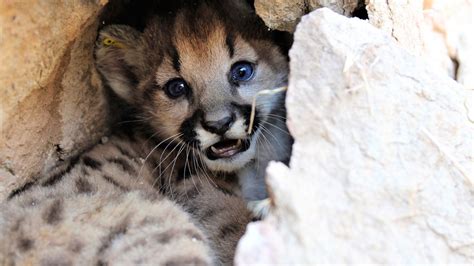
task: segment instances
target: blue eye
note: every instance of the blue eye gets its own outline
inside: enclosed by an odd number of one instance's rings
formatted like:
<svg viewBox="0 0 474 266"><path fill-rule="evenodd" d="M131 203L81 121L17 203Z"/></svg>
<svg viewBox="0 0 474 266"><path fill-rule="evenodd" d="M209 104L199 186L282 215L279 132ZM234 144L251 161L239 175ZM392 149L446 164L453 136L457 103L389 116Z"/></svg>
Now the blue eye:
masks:
<svg viewBox="0 0 474 266"><path fill-rule="evenodd" d="M170 98L174 99L178 98L183 95L187 94L189 90L189 86L187 84L183 79L178 78L176 79L170 80L165 86L165 92Z"/></svg>
<svg viewBox="0 0 474 266"><path fill-rule="evenodd" d="M231 81L235 83L246 81L248 81L253 78L254 74L254 69L252 64L243 60L232 65L230 75Z"/></svg>

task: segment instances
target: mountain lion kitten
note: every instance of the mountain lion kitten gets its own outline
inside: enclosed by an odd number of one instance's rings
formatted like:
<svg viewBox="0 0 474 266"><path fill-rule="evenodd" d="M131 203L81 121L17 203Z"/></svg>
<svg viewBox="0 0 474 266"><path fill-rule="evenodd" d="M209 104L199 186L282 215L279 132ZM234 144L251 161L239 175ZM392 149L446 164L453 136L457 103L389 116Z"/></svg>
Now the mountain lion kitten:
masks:
<svg viewBox="0 0 474 266"><path fill-rule="evenodd" d="M123 99L140 110L141 118L149 124L159 138L182 144L192 148L193 156L201 156L204 167L214 173L237 173L244 199L249 200L260 200L267 197L264 181L265 169L270 160L287 161L290 155L292 140L287 129L285 120L284 94L263 95L258 98L255 121L251 133L247 135L253 99L259 91L278 88L287 84L288 65L287 58L280 47L274 44L274 36L250 10L245 10L242 1L202 1L214 9L201 8L196 5L173 16L159 17L149 24L143 33L125 25L116 25L104 28L98 41L104 43L97 50L97 66L111 88ZM227 2L224 10L222 2Z"/></svg>
<svg viewBox="0 0 474 266"><path fill-rule="evenodd" d="M81 154L62 163L43 176L36 178L11 192L7 200L0 204L0 265L142 264L173 265L232 265L236 244L252 217L240 195L247 200L258 200L267 197L263 179L265 167L269 160L288 160L291 141L285 126L284 95L262 96L258 101L256 121L251 134L247 135L252 99L258 91L283 86L287 79L287 58L274 41L272 32L268 31L249 7L241 1L186 1L184 6L174 7L153 17L142 32L125 25L108 25L100 31L95 50L96 64L107 85L134 110L132 115L140 124L116 131L110 137Z"/></svg>

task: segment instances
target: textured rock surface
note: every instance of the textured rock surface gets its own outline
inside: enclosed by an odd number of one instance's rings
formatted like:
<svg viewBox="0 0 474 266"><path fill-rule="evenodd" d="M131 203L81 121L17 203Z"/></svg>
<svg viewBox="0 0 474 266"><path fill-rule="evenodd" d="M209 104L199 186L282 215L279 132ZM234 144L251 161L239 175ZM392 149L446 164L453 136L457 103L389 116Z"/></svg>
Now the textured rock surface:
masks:
<svg viewBox="0 0 474 266"><path fill-rule="evenodd" d="M436 73L421 60L400 47L394 40L365 21L345 18L326 9L320 9L303 18L296 32L294 45L291 51L291 72L287 103L289 126L295 141L290 167L275 163L267 169L267 181L272 191L274 207L270 215L262 222L252 224L238 246L237 264L262 263L274 264L357 263L419 264L424 263L470 263L474 258L474 236L472 231L474 166L473 161L474 123L468 119L465 103L473 94L448 77Z"/></svg>
<svg viewBox="0 0 474 266"><path fill-rule="evenodd" d="M294 31L297 24L302 16L307 13L318 8L325 7L329 8L336 12L349 16L357 6L358 0L275 0L271 1L265 0L255 0L255 7L257 12L265 22L268 27L275 29L292 32Z"/></svg>
<svg viewBox="0 0 474 266"><path fill-rule="evenodd" d="M369 18L371 24L393 36L403 47L414 54L418 55L422 55L423 45L422 27L423 19L423 0L410 0L404 1L390 0L386 1L374 0L368 0L366 3L366 7Z"/></svg>
<svg viewBox="0 0 474 266"><path fill-rule="evenodd" d="M437 67L442 71L448 74L469 89L474 90L474 43L473 18L473 8L471 0L424 0L424 26L423 30L424 48L423 54L427 61Z"/></svg>
<svg viewBox="0 0 474 266"><path fill-rule="evenodd" d="M300 17L306 13L306 7L305 0L296 0L292 1L282 0L269 1L263 0L255 0L255 6L256 10L265 22L268 27L275 29L293 32L296 26L299 21Z"/></svg>
<svg viewBox="0 0 474 266"><path fill-rule="evenodd" d="M98 79L93 66L92 50L98 24L98 13L107 1L10 1L0 0L0 162L0 186L1 190L8 190L27 177L37 174L49 165L96 140L102 133L105 117L103 96Z"/></svg>
<svg viewBox="0 0 474 266"><path fill-rule="evenodd" d="M306 0L306 3L309 9L307 10L309 11L316 10L314 9L325 7L330 9L337 13L347 16L350 16L354 11L358 5L358 3L362 1L354 0Z"/></svg>
<svg viewBox="0 0 474 266"><path fill-rule="evenodd" d="M370 23L389 34L397 40L401 46L405 48L413 54L421 56L441 74L447 74L468 88L474 89L474 65L472 59L474 55L474 34L472 22L473 11L471 0L419 0L395 1L365 0L365 9ZM327 7L340 14L351 16L355 10L362 10L361 5L364 1L350 0L282 0L274 1L256 0L255 4L258 12L269 27L293 32L302 15L306 13L321 7Z"/></svg>

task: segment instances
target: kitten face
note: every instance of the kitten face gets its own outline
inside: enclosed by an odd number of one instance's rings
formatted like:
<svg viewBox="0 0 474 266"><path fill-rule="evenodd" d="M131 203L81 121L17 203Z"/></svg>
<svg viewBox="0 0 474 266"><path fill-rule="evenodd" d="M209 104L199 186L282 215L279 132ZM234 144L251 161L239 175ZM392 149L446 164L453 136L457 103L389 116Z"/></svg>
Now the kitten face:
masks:
<svg viewBox="0 0 474 266"><path fill-rule="evenodd" d="M97 42L96 56L98 68L112 89L120 96L141 111L144 118L150 124L161 139L182 144L183 151L199 154L204 163L212 170L229 172L237 170L255 158L257 138L263 132L260 125L265 121L272 110L283 107L283 95L262 96L258 98L256 112L257 116L251 134L247 134L250 118L252 101L259 91L280 87L286 83L288 70L286 57L278 46L274 44L271 34L251 11L231 1L211 2L178 10L174 17L158 17L151 21L142 33L124 25L114 25L103 28Z"/></svg>

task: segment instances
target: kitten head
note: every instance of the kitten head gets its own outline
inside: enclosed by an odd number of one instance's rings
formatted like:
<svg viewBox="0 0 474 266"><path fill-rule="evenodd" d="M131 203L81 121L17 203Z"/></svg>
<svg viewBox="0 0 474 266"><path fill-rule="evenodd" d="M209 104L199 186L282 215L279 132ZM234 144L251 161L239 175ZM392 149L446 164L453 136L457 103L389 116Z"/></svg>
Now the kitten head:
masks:
<svg viewBox="0 0 474 266"><path fill-rule="evenodd" d="M272 89L285 85L287 81L288 65L283 49L275 44L275 33L268 30L252 10L241 1L207 1L195 4L189 4L173 10L172 15L164 14L153 18L141 32L124 25L110 25L100 31L95 51L97 67L106 82L116 94L140 111L142 116L162 140L182 144L187 150L200 155L206 165L212 170L230 172L242 167L255 157L257 138L262 132L261 125L275 109L283 108L283 94L277 94L258 97L255 122L250 135L246 133L249 126L252 102L256 94L262 90Z"/></svg>

